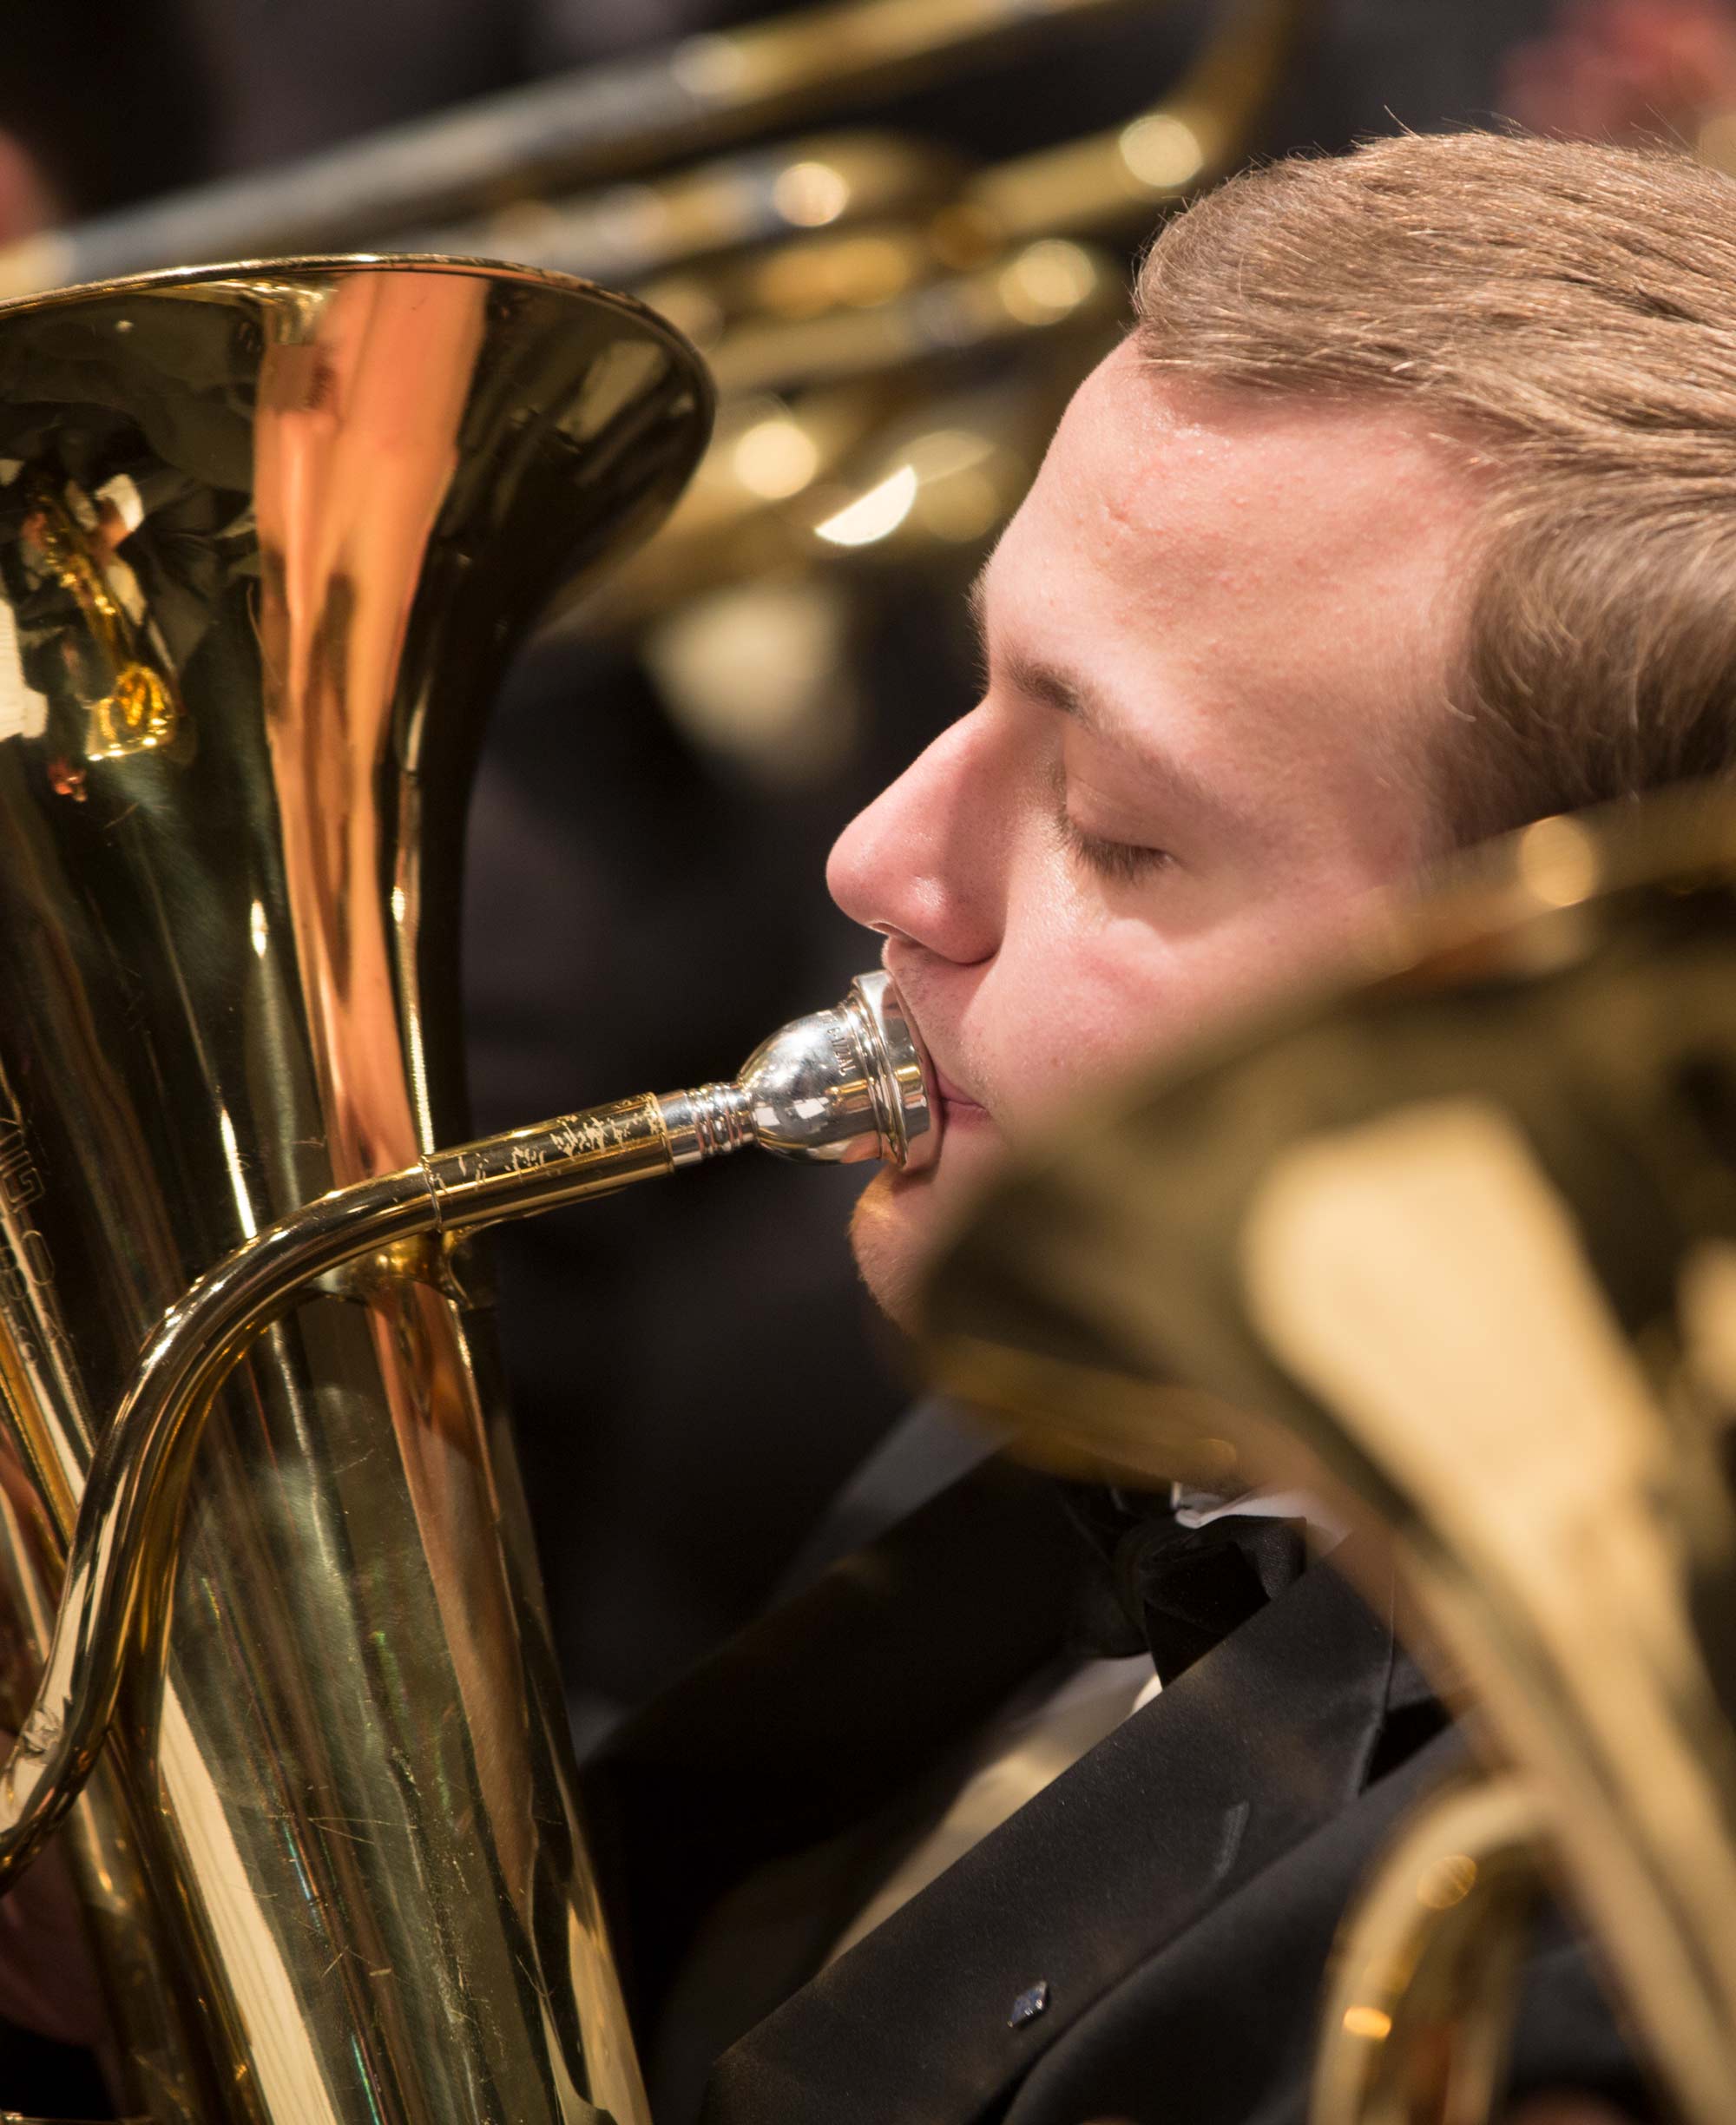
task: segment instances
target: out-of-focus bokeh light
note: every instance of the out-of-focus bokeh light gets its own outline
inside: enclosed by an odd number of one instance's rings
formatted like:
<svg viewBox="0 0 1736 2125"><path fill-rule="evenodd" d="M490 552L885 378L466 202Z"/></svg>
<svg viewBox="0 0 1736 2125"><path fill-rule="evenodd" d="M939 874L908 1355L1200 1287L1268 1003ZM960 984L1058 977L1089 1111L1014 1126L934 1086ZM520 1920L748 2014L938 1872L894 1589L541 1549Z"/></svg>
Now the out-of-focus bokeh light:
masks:
<svg viewBox="0 0 1736 2125"><path fill-rule="evenodd" d="M1010 505L1015 478L1004 451L989 436L966 428L939 428L919 438L910 447L907 457L919 484L912 513L924 531L947 543L969 544L985 537Z"/></svg>
<svg viewBox="0 0 1736 2125"><path fill-rule="evenodd" d="M917 469L907 462L850 504L822 521L815 529L817 537L834 546L854 548L868 545L889 536L904 523L917 497L919 482Z"/></svg>
<svg viewBox="0 0 1736 2125"><path fill-rule="evenodd" d="M1417 1886L1417 1899L1430 1910L1445 1911L1462 1902L1475 1886L1479 1872L1476 1863L1467 1853L1440 1854L1423 1868Z"/></svg>
<svg viewBox="0 0 1736 2125"><path fill-rule="evenodd" d="M704 33L683 40L672 56L669 70L679 86L697 96L724 95L741 89L749 70L749 60L738 44L724 35Z"/></svg>
<svg viewBox="0 0 1736 2125"><path fill-rule="evenodd" d="M809 574L800 577L734 586L689 601L660 622L646 637L645 650L671 714L697 744L770 786L789 787L836 773L855 740L856 693L843 668L852 610L848 593L836 576Z"/></svg>
<svg viewBox="0 0 1736 2125"><path fill-rule="evenodd" d="M1194 182L1200 174L1206 161L1204 148L1193 127L1174 113L1158 112L1137 119L1125 128L1120 138L1121 155L1129 172L1142 185L1155 192L1169 192Z"/></svg>
<svg viewBox="0 0 1736 2125"><path fill-rule="evenodd" d="M805 227L821 227L837 220L849 204L850 187L845 176L834 166L819 160L806 160L791 165L779 174L773 186L773 201L779 213L790 223Z"/></svg>
<svg viewBox="0 0 1736 2125"><path fill-rule="evenodd" d="M796 420L785 413L758 420L736 439L730 459L735 478L751 493L768 501L783 500L798 493L812 481L818 468L819 454L814 443Z"/></svg>
<svg viewBox="0 0 1736 2125"><path fill-rule="evenodd" d="M1596 890L1601 874L1597 844L1588 830L1573 819L1551 816L1527 828L1518 840L1518 867L1524 883L1540 901L1552 907L1565 907L1577 905Z"/></svg>
<svg viewBox="0 0 1736 2125"><path fill-rule="evenodd" d="M1096 269L1089 253L1080 246L1062 239L1045 240L1025 247L1000 274L1001 297L1012 315L1022 322L1040 326L1068 315L1083 302L1096 285Z"/></svg>

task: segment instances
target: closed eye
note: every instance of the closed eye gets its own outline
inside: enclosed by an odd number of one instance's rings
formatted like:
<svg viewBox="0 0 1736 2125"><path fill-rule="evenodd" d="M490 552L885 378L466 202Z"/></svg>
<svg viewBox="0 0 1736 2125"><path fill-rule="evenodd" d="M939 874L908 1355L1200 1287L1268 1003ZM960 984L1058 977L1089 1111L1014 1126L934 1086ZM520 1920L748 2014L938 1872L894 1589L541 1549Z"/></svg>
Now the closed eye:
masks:
<svg viewBox="0 0 1736 2125"><path fill-rule="evenodd" d="M1116 883L1134 884L1174 865L1174 859L1167 850L1106 839L1082 829L1063 808L1060 815L1061 837L1070 852L1096 875Z"/></svg>

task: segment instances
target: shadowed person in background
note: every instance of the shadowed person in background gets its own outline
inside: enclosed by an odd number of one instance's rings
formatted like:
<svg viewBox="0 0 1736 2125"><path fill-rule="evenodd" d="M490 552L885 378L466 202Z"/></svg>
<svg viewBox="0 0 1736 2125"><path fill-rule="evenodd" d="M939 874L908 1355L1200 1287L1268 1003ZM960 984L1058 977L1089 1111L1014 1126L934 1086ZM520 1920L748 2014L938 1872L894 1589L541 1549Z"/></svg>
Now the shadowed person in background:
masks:
<svg viewBox="0 0 1736 2125"><path fill-rule="evenodd" d="M95 0L76 9L14 9L6 26L6 51L0 74L0 244L10 244L48 227L198 181L210 172L209 148L213 132L210 83L201 49L177 0L159 0L148 10L112 0Z"/></svg>

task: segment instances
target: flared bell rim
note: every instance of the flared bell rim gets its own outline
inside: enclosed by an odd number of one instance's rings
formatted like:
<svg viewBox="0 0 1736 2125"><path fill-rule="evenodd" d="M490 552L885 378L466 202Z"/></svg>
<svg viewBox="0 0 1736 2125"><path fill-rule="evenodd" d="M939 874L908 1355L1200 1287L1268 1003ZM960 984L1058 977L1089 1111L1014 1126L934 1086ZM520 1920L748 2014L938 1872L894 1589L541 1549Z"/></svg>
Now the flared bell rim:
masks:
<svg viewBox="0 0 1736 2125"><path fill-rule="evenodd" d="M99 299L240 283L384 273L439 274L577 296L639 326L661 343L688 373L708 425L714 411L716 393L710 371L694 343L662 314L631 294L579 276L502 260L455 253L388 251L315 253L240 260L165 268L0 298L0 324L16 315L36 315Z"/></svg>

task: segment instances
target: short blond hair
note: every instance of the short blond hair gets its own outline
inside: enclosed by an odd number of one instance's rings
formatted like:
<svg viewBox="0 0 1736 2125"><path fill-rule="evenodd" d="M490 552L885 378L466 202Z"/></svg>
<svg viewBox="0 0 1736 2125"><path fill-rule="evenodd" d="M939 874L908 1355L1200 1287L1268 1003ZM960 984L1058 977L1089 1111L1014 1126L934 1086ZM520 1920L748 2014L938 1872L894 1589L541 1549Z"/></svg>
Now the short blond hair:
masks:
<svg viewBox="0 0 1736 2125"><path fill-rule="evenodd" d="M1437 795L1450 834L1465 840L1568 809L1736 767L1736 183L1680 155L1473 133L1387 139L1339 158L1293 158L1244 174L1194 205L1161 231L1138 276L1136 340L1153 364L1215 385L1339 399L1374 394L1412 405L1424 429L1486 484L1486 504L1437 760Z"/></svg>

